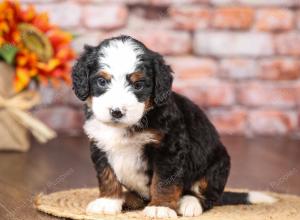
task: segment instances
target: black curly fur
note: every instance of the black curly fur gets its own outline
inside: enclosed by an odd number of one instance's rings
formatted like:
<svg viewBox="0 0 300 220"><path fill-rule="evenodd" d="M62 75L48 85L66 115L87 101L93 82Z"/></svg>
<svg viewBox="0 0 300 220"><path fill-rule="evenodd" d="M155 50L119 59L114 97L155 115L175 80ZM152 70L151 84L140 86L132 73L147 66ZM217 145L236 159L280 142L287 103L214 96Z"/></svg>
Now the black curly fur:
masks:
<svg viewBox="0 0 300 220"><path fill-rule="evenodd" d="M73 89L76 95L79 99L83 101L87 99L89 97L90 93L90 87L89 78L91 74L96 72L98 69L97 52L96 48L89 46L86 45L84 48L84 52L79 58L73 67L72 71L72 75Z"/></svg>

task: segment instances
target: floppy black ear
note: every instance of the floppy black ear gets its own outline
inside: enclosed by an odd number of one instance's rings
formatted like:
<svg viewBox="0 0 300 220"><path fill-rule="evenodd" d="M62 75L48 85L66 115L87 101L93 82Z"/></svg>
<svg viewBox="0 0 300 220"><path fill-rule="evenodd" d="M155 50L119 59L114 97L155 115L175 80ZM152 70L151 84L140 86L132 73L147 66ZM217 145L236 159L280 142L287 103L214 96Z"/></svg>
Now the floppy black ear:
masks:
<svg viewBox="0 0 300 220"><path fill-rule="evenodd" d="M90 93L89 82L89 68L91 56L92 55L95 48L90 46L85 45L84 47L84 51L78 59L73 67L72 71L72 75L73 89L76 95L79 99L83 101L87 99Z"/></svg>
<svg viewBox="0 0 300 220"><path fill-rule="evenodd" d="M161 105L165 103L168 99L171 93L171 89L173 80L172 72L173 72L170 66L166 64L162 56L158 54L156 54L154 58L153 64L154 66L154 79L155 77L154 84L155 82L154 89L154 103L157 105Z"/></svg>

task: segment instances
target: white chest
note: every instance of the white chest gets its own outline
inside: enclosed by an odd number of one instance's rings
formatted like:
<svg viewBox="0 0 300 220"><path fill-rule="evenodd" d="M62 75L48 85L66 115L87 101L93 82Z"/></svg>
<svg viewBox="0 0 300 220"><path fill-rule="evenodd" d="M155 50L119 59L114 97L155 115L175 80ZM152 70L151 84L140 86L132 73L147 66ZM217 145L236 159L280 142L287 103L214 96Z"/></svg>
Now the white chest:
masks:
<svg viewBox="0 0 300 220"><path fill-rule="evenodd" d="M143 155L143 146L147 143L155 141L153 133L147 132L143 132L137 133L133 135L129 135L124 128L114 127L106 125L94 119L91 119L86 122L84 127L85 131L89 137L97 141L98 147L105 151L107 155L108 160L116 175L119 181L125 186L130 189L138 192L145 197L149 197L149 186L148 188L149 178L145 173L147 169L147 162Z"/></svg>

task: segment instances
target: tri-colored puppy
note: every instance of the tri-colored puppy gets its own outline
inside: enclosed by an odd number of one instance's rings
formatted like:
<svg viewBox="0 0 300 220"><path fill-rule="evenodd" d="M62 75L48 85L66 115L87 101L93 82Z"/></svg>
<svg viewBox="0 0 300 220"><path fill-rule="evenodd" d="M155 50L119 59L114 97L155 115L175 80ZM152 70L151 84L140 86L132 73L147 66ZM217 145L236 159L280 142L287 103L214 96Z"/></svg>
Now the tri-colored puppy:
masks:
<svg viewBox="0 0 300 220"><path fill-rule="evenodd" d="M96 168L100 191L99 198L89 204L87 208L87 213L94 213L115 214L121 212L122 208L136 209L144 207L144 215L151 217L176 217L178 213L183 216L198 216L204 211L210 209L216 204L240 204L262 202L274 202L273 198L266 195L254 192L246 193L223 193L230 169L230 158L218 135L217 131L199 107L186 98L172 91L172 69L165 62L161 55L146 48L144 44L128 36L121 36L105 40L96 47L87 46L75 65L72 72L74 90L79 99L86 101L86 120L84 129L91 141L91 156ZM127 190L123 191L124 186Z"/></svg>

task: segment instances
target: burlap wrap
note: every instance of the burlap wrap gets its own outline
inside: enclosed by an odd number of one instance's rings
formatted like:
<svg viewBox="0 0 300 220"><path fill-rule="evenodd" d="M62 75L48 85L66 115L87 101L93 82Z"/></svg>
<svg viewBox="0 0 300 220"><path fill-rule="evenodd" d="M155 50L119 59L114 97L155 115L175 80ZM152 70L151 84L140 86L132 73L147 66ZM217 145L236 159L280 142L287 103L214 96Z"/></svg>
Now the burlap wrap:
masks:
<svg viewBox="0 0 300 220"><path fill-rule="evenodd" d="M29 112L30 109L39 103L39 94L34 91L26 91L19 94L15 95L13 89L13 78L14 70L8 65L0 61L0 150L9 150L26 151L30 148L29 134L29 130L38 141L43 143L52 138L56 136L55 132L48 128L42 123L33 117Z"/></svg>

